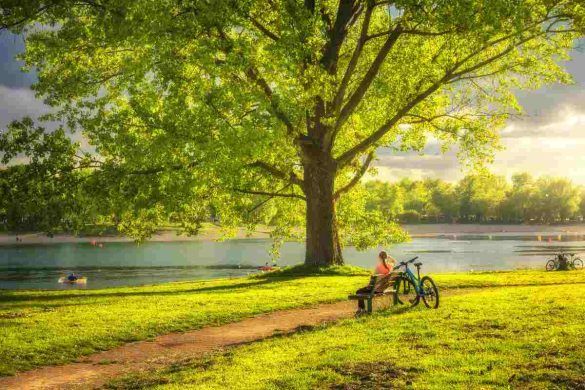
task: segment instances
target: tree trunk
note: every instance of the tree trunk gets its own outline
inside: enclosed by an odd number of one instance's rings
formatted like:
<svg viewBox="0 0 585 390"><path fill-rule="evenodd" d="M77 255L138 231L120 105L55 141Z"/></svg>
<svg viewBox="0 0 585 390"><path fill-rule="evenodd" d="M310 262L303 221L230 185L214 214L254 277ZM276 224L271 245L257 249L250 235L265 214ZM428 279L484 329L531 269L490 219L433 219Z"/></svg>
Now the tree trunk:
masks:
<svg viewBox="0 0 585 390"><path fill-rule="evenodd" d="M323 153L316 154L305 153L304 170L304 188L306 199L306 251L305 264L314 266L343 265L342 253L337 230L335 210L334 189L334 183L336 172L335 164L331 158Z"/></svg>

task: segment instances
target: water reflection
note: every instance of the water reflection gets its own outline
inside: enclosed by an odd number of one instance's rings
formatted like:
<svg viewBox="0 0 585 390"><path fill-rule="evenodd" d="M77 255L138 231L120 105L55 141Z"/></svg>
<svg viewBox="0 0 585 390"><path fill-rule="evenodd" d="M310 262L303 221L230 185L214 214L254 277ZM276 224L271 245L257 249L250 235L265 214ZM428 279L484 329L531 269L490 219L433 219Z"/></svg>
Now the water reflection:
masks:
<svg viewBox="0 0 585 390"><path fill-rule="evenodd" d="M270 241L262 239L247 239L222 242L153 242L140 245L129 243L105 243L102 248L86 244L15 245L0 247L0 288L82 288L78 286L61 285L56 282L58 278L71 271L79 272L88 278L87 288L151 284L174 281L241 276L256 272L255 268L270 260L267 250L270 248ZM523 268L543 268L547 258L559 251L585 253L585 235L561 234L539 234L523 235L504 233L493 233L488 235L472 234L458 235L448 234L435 237L416 237L410 242L387 248L394 257L401 259L419 256L424 264L423 272L437 272L495 270ZM371 267L380 248L375 248L362 253L350 247L343 249L347 263L367 267ZM304 255L303 243L288 242L283 245L279 265L290 265L302 262Z"/></svg>

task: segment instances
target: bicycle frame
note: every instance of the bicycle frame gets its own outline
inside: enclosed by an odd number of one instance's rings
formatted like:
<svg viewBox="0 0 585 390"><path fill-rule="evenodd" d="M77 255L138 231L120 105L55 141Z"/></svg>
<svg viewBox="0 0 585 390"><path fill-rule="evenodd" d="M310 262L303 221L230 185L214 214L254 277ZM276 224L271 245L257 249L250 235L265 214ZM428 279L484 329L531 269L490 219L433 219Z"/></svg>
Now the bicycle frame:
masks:
<svg viewBox="0 0 585 390"><path fill-rule="evenodd" d="M418 269L418 275L414 275L416 274L408 267L408 264L405 264L405 270L401 272L404 275L412 282L418 295L422 297L425 294L420 281L420 269Z"/></svg>

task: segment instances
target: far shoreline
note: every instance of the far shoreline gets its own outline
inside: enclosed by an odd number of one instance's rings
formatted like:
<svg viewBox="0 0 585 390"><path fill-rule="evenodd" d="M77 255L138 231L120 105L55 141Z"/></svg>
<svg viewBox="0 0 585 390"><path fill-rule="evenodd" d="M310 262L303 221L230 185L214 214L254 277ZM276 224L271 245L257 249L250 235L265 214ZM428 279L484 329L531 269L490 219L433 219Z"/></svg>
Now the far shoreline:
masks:
<svg viewBox="0 0 585 390"><path fill-rule="evenodd" d="M481 235L490 234L499 235L503 234L544 235L585 235L585 224L559 225L538 225L484 224L406 224L402 227L408 231L412 238L428 238L445 236L472 235L476 234ZM0 233L0 246L31 245L61 244L68 243L93 243L97 245L101 243L112 243L135 242L132 238L119 235L105 235L77 236L70 234L55 234L52 238L43 233L26 233L22 234ZM221 239L220 231L213 229L203 229L201 234L194 236L179 235L175 229L161 230L145 242L174 242L217 241ZM235 236L229 239L270 239L270 232L259 230L248 235L244 229L239 229Z"/></svg>

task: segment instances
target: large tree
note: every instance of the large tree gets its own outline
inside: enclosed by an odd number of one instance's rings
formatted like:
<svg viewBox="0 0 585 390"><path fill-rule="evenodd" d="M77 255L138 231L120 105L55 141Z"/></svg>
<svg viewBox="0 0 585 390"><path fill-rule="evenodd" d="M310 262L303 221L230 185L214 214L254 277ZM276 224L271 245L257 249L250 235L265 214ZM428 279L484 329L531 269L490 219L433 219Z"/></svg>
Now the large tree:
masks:
<svg viewBox="0 0 585 390"><path fill-rule="evenodd" d="M306 264L342 264L340 236L358 237L364 245L380 239L384 228L369 220L375 216L364 214L358 184L374 159L377 148L384 146L399 150L423 150L428 140L446 147L457 144L461 157L475 161L488 160L498 144L498 130L511 112L519 109L511 91L570 79L557 62L565 59L575 40L583 34L584 7L581 0L342 0L1 0L1 26L26 37L25 63L38 71L37 93L57 110L53 119L63 120L72 129L81 129L92 150L72 161L71 169L88 166L105 174L104 186L113 181L119 189L124 177L152 177L131 193L134 208L123 211L120 218L138 229L165 212L180 221L198 221L211 204L224 224L254 223L259 207L273 207L282 233L288 226L306 223ZM378 233L366 240L364 232Z"/></svg>

